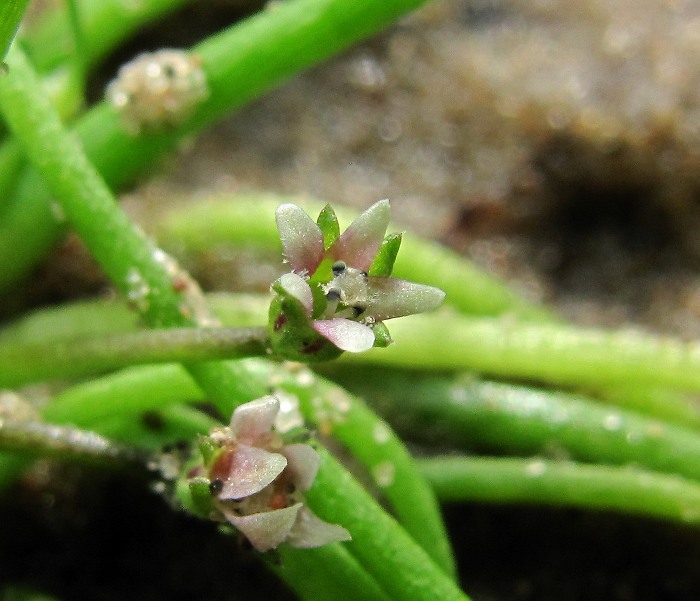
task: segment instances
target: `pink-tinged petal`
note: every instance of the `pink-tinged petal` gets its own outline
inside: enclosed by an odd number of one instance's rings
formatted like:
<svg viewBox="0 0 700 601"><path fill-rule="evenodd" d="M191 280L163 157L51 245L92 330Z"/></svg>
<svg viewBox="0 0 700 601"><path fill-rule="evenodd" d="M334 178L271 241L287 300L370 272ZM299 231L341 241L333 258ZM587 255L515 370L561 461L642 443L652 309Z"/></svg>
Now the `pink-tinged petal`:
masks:
<svg viewBox="0 0 700 601"><path fill-rule="evenodd" d="M310 315L313 308L313 295L310 287L304 278L294 273L288 273L281 276L277 281L280 286L285 292L299 301Z"/></svg>
<svg viewBox="0 0 700 601"><path fill-rule="evenodd" d="M390 206L388 200L381 200L370 207L354 220L352 224L347 228L329 250L330 255L336 260L342 260L350 266L362 271L368 271L374 258L378 252L381 245L389 223L390 215Z"/></svg>
<svg viewBox="0 0 700 601"><path fill-rule="evenodd" d="M306 491L312 486L319 468L320 462L320 458L316 450L307 444L291 444L283 447L280 452L287 458L288 465L287 468L292 477L292 481L299 490Z"/></svg>
<svg viewBox="0 0 700 601"><path fill-rule="evenodd" d="M232 500L245 498L260 491L274 481L285 468L287 464L287 460L282 454L272 453L260 448L239 444L231 453L228 477L224 480L222 489L218 496L222 500Z"/></svg>
<svg viewBox="0 0 700 601"><path fill-rule="evenodd" d="M313 328L320 334L326 338L341 350L351 352L361 352L371 349L374 343L374 334L369 327L357 322L342 318L335 318L328 320L316 320L312 322Z"/></svg>
<svg viewBox="0 0 700 601"><path fill-rule="evenodd" d="M241 405L234 410L230 424L231 429L237 440L249 444L254 444L256 439L271 432L276 418L280 408L279 400L273 396L269 395Z"/></svg>
<svg viewBox="0 0 700 601"><path fill-rule="evenodd" d="M310 548L319 547L329 543L352 540L352 538L348 530L339 525L326 522L317 517L311 510L306 507L302 507L297 516L296 521L288 537L287 542L294 547L303 548Z"/></svg>
<svg viewBox="0 0 700 601"><path fill-rule="evenodd" d="M262 552L275 548L284 542L287 538L297 519L299 512L302 507L301 502L290 507L244 516L239 516L230 511L224 510L224 516L233 526L245 535L255 549Z"/></svg>
<svg viewBox="0 0 700 601"><path fill-rule="evenodd" d="M321 262L324 252L323 235L317 224L308 216L304 210L292 203L284 203L277 208L275 217L277 226L286 257L295 272L312 274Z"/></svg>
<svg viewBox="0 0 700 601"><path fill-rule="evenodd" d="M367 308L363 316L371 317L378 321L432 310L440 306L446 295L443 291L434 287L392 278L375 278L369 277L369 296Z"/></svg>

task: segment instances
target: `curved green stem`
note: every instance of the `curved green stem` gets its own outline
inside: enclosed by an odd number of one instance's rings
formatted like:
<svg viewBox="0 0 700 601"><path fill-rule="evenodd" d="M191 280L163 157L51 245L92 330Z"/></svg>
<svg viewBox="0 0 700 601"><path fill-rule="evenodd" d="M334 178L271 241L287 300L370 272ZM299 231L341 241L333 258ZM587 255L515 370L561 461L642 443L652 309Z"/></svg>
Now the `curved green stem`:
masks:
<svg viewBox="0 0 700 601"><path fill-rule="evenodd" d="M435 457L418 460L420 468L442 501L470 501L503 504L517 503L610 510L656 518L687 524L700 525L700 484L682 478L635 469L528 459L459 457Z"/></svg>
<svg viewBox="0 0 700 601"><path fill-rule="evenodd" d="M123 367L144 363L190 362L262 356L267 354L267 328L171 328L135 332L41 344L25 345L5 345L0 352L0 386L12 387L49 378L69 378L99 373Z"/></svg>

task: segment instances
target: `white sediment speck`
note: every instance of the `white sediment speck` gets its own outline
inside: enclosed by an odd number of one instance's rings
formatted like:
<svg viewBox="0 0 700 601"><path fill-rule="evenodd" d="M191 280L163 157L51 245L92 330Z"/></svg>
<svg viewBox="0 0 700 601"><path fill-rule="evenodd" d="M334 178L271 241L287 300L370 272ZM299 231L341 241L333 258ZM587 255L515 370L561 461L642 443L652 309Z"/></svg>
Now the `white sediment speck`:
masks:
<svg viewBox="0 0 700 601"><path fill-rule="evenodd" d="M388 461L377 464L372 470L372 474L377 485L381 487L387 487L393 484L395 475L395 465L391 462Z"/></svg>

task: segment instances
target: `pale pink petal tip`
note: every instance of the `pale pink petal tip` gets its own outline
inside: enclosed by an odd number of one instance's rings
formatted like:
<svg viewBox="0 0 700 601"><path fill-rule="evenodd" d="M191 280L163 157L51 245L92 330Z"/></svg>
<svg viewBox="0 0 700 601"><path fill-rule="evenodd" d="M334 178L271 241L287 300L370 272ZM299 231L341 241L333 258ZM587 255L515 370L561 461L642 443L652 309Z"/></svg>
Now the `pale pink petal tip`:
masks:
<svg viewBox="0 0 700 601"><path fill-rule="evenodd" d="M277 208L275 218L280 237L286 257L295 272L312 274L321 262L324 252L323 235L317 224L297 205L290 203L284 203Z"/></svg>
<svg viewBox="0 0 700 601"><path fill-rule="evenodd" d="M351 536L348 530L337 524L331 524L320 519L306 507L302 507L298 514L296 521L289 534L287 541L290 545L300 548L310 548L319 547L331 543L351 540Z"/></svg>
<svg viewBox="0 0 700 601"><path fill-rule="evenodd" d="M373 331L366 325L343 318L335 318L328 320L317 320L312 322L313 328L320 334L326 338L341 350L351 352L362 352L368 350L373 347L375 339Z"/></svg>
<svg viewBox="0 0 700 601"><path fill-rule="evenodd" d="M388 200L381 200L370 207L357 217L332 246L330 252L334 259L344 261L350 266L363 271L368 271L374 258L378 252L384 238L390 219L390 205Z"/></svg>
<svg viewBox="0 0 700 601"><path fill-rule="evenodd" d="M291 473L292 479L298 489L302 491L306 491L312 486L319 468L320 462L320 458L316 450L307 444L292 444L284 446L280 452L287 458L287 469Z"/></svg>
<svg viewBox="0 0 700 601"><path fill-rule="evenodd" d="M369 278L371 292L365 315L379 321L433 310L440 306L446 296L442 290L431 286L390 278Z"/></svg>
<svg viewBox="0 0 700 601"><path fill-rule="evenodd" d="M297 519L297 515L302 507L301 502L290 507L244 516L239 516L229 511L224 512L225 518L249 540L253 547L259 551L264 552L277 547L286 540Z"/></svg>
<svg viewBox="0 0 700 601"><path fill-rule="evenodd" d="M302 304L307 312L311 314L313 307L313 295L310 287L304 278L294 273L288 273L283 275L278 279L278 283L286 293L295 298Z"/></svg>
<svg viewBox="0 0 700 601"><path fill-rule="evenodd" d="M268 433L271 431L280 408L279 400L275 396L268 395L237 407L234 411L231 419L230 426L233 433L239 441L252 444L258 437Z"/></svg>
<svg viewBox="0 0 700 601"><path fill-rule="evenodd" d="M288 460L281 454L269 452L263 449L243 444L239 444L232 453L231 460L231 466L219 496L221 500L230 500L241 499L257 493L274 481L285 468Z"/></svg>

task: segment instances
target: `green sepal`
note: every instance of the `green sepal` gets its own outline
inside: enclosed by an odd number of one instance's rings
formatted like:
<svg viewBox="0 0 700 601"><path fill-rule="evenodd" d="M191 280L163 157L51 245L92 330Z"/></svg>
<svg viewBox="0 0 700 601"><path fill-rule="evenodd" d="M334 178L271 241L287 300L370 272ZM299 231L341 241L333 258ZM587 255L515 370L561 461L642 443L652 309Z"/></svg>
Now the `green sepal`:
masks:
<svg viewBox="0 0 700 601"><path fill-rule="evenodd" d="M373 346L379 348L384 348L388 346L393 343L393 340L388 329L383 322L380 322L372 325L372 330L375 336L375 341Z"/></svg>
<svg viewBox="0 0 700 601"><path fill-rule="evenodd" d="M393 269L394 265L402 240L402 233L394 233L386 236L383 241L378 252L373 261L368 272L370 276L377 277L389 277Z"/></svg>
<svg viewBox="0 0 700 601"><path fill-rule="evenodd" d="M191 501L191 508L187 508L195 514L205 518L209 518L214 510L212 495L210 488L210 482L208 478L201 476L189 479L188 484Z"/></svg>
<svg viewBox="0 0 700 601"><path fill-rule="evenodd" d="M328 203L321 211L317 220L317 224L321 230L323 237L324 249L328 250L333 243L340 237L340 229L338 219L334 210Z"/></svg>
<svg viewBox="0 0 700 601"><path fill-rule="evenodd" d="M205 465L210 466L213 462L214 458L217 456L221 449L210 437L206 436L200 435L197 442L199 450L202 456Z"/></svg>

